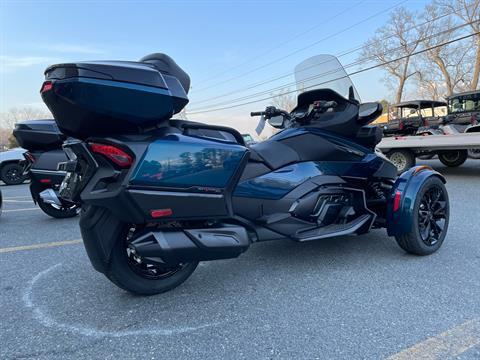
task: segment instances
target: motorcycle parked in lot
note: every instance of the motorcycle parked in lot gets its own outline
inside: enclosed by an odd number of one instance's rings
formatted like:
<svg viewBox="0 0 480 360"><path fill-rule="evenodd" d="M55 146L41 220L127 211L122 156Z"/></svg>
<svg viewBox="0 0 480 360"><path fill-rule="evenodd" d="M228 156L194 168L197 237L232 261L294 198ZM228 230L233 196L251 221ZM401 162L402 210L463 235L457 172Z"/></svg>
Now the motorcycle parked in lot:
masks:
<svg viewBox="0 0 480 360"><path fill-rule="evenodd" d="M449 219L449 205L444 176L425 166L415 167L398 177L396 167L374 148L382 138L381 129L368 125L383 112L379 103L361 103L353 85L336 57L325 55L310 58L296 67L299 94L296 108L289 113L273 107L254 113L281 131L265 141L246 147L241 134L231 128L171 119L172 115L181 111L188 102L189 77L172 59L162 53L145 56L140 62L89 62L53 65L46 70L41 94L62 132L77 139L63 143L69 161L60 166L67 174L59 190L62 197L82 204L80 227L85 247L93 266L120 287L137 294L156 294L175 288L190 276L200 261L236 258L255 242L288 238L297 242L316 241L337 236L366 234L373 228L386 228L388 235L394 236L400 247L411 254L427 255L437 251L445 240Z"/></svg>
<svg viewBox="0 0 480 360"><path fill-rule="evenodd" d="M67 161L66 155L62 148L62 143L66 138L59 130L54 120L30 120L17 123L13 132L14 136L22 147L29 150L23 154L25 158L24 173L28 175L31 180L30 185L30 191L34 202L40 207L43 212L52 217L57 218L66 218L73 217L79 214L80 208L79 204L63 199L58 196L58 191L66 173L57 169L59 163Z"/></svg>

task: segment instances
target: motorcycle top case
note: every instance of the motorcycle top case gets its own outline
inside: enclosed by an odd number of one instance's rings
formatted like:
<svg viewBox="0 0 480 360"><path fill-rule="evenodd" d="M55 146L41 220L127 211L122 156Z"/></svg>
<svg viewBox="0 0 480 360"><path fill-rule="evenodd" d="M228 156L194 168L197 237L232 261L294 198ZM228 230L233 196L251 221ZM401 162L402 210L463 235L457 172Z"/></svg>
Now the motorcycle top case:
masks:
<svg viewBox="0 0 480 360"><path fill-rule="evenodd" d="M43 100L52 112L59 128L66 135L81 139L93 136L121 133L135 133L156 126L169 119L174 114L180 112L188 102L186 91L175 76L163 72L152 64L141 62L111 61L102 61L98 62L84 62L61 64L50 66L45 72L45 81L41 90Z"/></svg>
<svg viewBox="0 0 480 360"><path fill-rule="evenodd" d="M30 151L44 150L43 151L56 149L60 149L65 138L65 135L61 133L53 119L49 120L29 120L20 122L16 124L13 133L14 136L21 147Z"/></svg>

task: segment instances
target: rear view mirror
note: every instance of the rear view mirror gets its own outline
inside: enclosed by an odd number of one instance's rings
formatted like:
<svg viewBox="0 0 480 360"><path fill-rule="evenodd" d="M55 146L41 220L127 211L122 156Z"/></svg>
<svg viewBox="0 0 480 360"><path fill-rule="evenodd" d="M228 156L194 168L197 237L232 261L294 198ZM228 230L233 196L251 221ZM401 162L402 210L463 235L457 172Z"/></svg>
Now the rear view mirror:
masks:
<svg viewBox="0 0 480 360"><path fill-rule="evenodd" d="M382 105L380 103L374 102L369 102L371 103L366 103L360 104L359 109L359 122L361 125L365 125L377 118L382 113L383 109Z"/></svg>
<svg viewBox="0 0 480 360"><path fill-rule="evenodd" d="M415 109L411 109L410 112L410 114L413 114L411 115L416 114L416 110Z"/></svg>
<svg viewBox="0 0 480 360"><path fill-rule="evenodd" d="M269 118L268 121L269 125L276 128L282 128L284 123L284 117L283 115L280 115Z"/></svg>

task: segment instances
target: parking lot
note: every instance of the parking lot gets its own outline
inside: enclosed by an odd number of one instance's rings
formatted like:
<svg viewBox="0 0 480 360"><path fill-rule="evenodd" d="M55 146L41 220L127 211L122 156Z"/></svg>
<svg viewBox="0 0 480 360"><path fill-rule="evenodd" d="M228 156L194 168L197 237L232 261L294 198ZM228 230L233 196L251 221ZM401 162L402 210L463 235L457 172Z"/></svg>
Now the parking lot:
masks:
<svg viewBox="0 0 480 360"><path fill-rule="evenodd" d="M451 206L451 222L446 241L441 250L429 257L417 257L405 254L383 230L376 230L366 236L341 238L305 243L284 241L256 244L239 259L202 263L187 282L173 291L153 297L135 297L117 288L92 268L84 251L76 218L60 220L50 218L34 205L29 195L28 184L17 186L1 186L4 202L0 220L1 334L0 359L19 358L153 358L158 359L195 358L221 359L226 358L307 358L380 359L443 358L480 359L480 347L480 161L470 160L460 168L446 168L436 160L423 161L446 174Z"/></svg>

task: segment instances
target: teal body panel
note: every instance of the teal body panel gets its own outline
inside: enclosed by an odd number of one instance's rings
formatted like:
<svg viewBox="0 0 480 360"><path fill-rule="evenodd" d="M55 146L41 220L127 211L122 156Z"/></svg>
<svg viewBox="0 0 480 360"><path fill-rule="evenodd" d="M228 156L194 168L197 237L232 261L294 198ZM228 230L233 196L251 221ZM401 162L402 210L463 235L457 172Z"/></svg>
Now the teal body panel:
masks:
<svg viewBox="0 0 480 360"><path fill-rule="evenodd" d="M247 151L245 147L229 143L217 141L211 141L183 135L174 135L157 140L149 145L147 150L138 164L130 181L130 185L165 187L186 188L194 186L217 188L225 188L237 169L243 157Z"/></svg>
<svg viewBox="0 0 480 360"><path fill-rule="evenodd" d="M366 155L359 161L354 162L338 161L312 161L302 162L286 166L274 171L255 178L246 180L239 183L236 187L234 192L234 196L251 198L255 198L276 200L280 199L302 183L313 177L321 175L326 175L358 177L369 177L382 167L383 162L379 157L371 153Z"/></svg>
<svg viewBox="0 0 480 360"><path fill-rule="evenodd" d="M387 205L387 232L389 236L396 236L408 233L413 225L414 211L415 202L417 198L417 194L426 180L433 176L440 178L445 184L446 182L445 178L439 173L433 170L419 166L416 166L405 172L397 179L392 189ZM397 211L393 212L395 194L400 191L401 197L400 206Z"/></svg>

